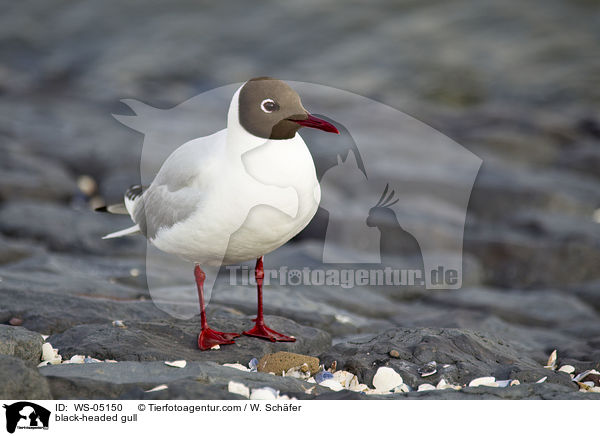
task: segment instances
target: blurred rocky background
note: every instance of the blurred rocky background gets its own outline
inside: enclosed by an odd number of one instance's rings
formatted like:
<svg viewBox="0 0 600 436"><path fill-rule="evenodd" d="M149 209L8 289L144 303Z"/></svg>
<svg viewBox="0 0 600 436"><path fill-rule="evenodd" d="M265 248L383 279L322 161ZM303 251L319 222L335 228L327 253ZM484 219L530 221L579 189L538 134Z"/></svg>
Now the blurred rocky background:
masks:
<svg viewBox="0 0 600 436"><path fill-rule="evenodd" d="M305 329L306 338L293 348L281 344L271 347L240 339L238 360L281 349L320 356L328 365L333 359L371 384L374 364L395 367L414 390L423 382L416 368L430 360L459 367L449 377L461 384L476 376L519 379L523 384L550 376L544 384L521 389L513 398L565 398L576 393L580 386L544 367L551 350L558 349L559 363L573 365L577 373L600 367L600 3L594 0L500 1L346 1L262 2L154 1L43 1L1 2L0 30L0 306L2 375L11 379L27 370L35 380L38 357L22 357L11 344L30 344L33 356L40 345L25 329L46 335L65 357L76 354L121 361L154 360L182 357L190 360L236 362L235 352L214 358L193 349L192 324L172 319L150 302L145 277L145 242L142 237L102 242L100 235L129 226L129 218L93 214L92 207L117 200L126 187L139 182L143 135L119 124L110 113L132 114L119 100L132 97L157 108L170 108L202 92L260 75L327 85L371 98L411 115L461 144L484 160L470 198L464 237L464 280L462 290L430 292L268 288L264 308L288 328ZM47 370L37 383L7 383L3 397L75 398L97 395L116 398L140 395L141 382L126 378L114 383L74 373L82 385L70 384L67 370L54 374ZM256 309L252 287L223 288L214 294L209 313L242 328ZM316 258L314 233L309 232L271 258L272 264L309 263ZM176 385L173 396L196 398L227 397L225 376L219 373L210 384L192 388ZM124 347L110 330L114 319L134 323ZM507 397L495 390L472 390L464 396ZM184 332L180 343L171 343L173 329ZM287 384L278 389L301 393L300 387ZM388 348L400 349L400 357L389 357ZM511 344L505 355L496 344ZM427 223L426 214L414 219Z"/></svg>

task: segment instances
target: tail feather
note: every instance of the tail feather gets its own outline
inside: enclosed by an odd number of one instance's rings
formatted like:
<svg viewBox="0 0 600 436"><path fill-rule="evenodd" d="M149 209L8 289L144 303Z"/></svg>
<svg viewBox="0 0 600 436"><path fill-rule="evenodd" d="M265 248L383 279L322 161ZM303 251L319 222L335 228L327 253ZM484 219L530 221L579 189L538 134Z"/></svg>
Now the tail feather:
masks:
<svg viewBox="0 0 600 436"><path fill-rule="evenodd" d="M132 227L115 232L106 235L101 238L103 239L110 239L117 238L125 236L134 235L140 233L140 229L138 225L137 224L133 226Z"/></svg>

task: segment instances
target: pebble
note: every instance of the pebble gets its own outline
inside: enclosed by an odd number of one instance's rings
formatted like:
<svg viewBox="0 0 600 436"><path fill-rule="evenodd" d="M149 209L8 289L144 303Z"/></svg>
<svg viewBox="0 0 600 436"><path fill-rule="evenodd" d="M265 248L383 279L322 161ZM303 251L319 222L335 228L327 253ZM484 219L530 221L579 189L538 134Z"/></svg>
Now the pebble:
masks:
<svg viewBox="0 0 600 436"><path fill-rule="evenodd" d="M122 320L114 320L112 323L113 326L122 328L126 328L126 326Z"/></svg>
<svg viewBox="0 0 600 436"><path fill-rule="evenodd" d="M20 326L23 324L23 320L19 318L15 317L14 317L9 320L9 324L12 326Z"/></svg>
<svg viewBox="0 0 600 436"><path fill-rule="evenodd" d="M272 372L280 376L290 369L295 367L299 367L306 363L309 368L310 375L316 374L319 370L320 363L318 358L310 356L287 352L282 351L272 354L267 354L260 359L257 366L258 371L267 373Z"/></svg>
<svg viewBox="0 0 600 436"><path fill-rule="evenodd" d="M238 394L243 396L246 398L250 398L250 389L246 386L244 384L233 381L229 381L228 386L228 391L232 393Z"/></svg>
<svg viewBox="0 0 600 436"><path fill-rule="evenodd" d="M389 351L389 355L394 358L399 358L400 355L398 351L394 349L393 349Z"/></svg>
<svg viewBox="0 0 600 436"><path fill-rule="evenodd" d="M373 385L377 390L382 391L390 391L403 383L403 379L394 369L387 367L379 367L373 379Z"/></svg>
<svg viewBox="0 0 600 436"><path fill-rule="evenodd" d="M490 376L488 377L481 377L474 379L470 382L468 386L470 387L485 386L494 387L498 387L498 383L496 383L495 378Z"/></svg>
<svg viewBox="0 0 600 436"><path fill-rule="evenodd" d="M165 364L168 366L180 368L185 368L187 364L188 363L184 360L178 360L176 361L165 361Z"/></svg>

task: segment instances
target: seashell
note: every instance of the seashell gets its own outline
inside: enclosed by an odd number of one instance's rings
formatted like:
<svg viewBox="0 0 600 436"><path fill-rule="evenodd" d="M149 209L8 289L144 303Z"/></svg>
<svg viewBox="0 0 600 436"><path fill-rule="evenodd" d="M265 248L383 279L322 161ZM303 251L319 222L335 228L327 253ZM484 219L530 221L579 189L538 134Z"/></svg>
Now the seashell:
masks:
<svg viewBox="0 0 600 436"><path fill-rule="evenodd" d="M549 369L554 369L556 368L557 354L557 350L555 349L550 355L548 359L547 364L543 367Z"/></svg>
<svg viewBox="0 0 600 436"><path fill-rule="evenodd" d="M277 399L278 392L273 389L268 387L253 389L249 398L251 400L272 400Z"/></svg>
<svg viewBox="0 0 600 436"><path fill-rule="evenodd" d="M400 385L394 388L393 392L396 393L406 393L411 391L411 388L407 385L403 383L403 384Z"/></svg>
<svg viewBox="0 0 600 436"><path fill-rule="evenodd" d="M343 386L347 389L353 382L358 385L358 380L356 376L353 374L347 371L341 370L343 371L338 371L333 374L333 379L337 381Z"/></svg>
<svg viewBox="0 0 600 436"><path fill-rule="evenodd" d="M483 386L494 387L498 387L498 385L496 382L494 377L489 376L487 377L481 377L474 379L470 382L468 386L471 387Z"/></svg>
<svg viewBox="0 0 600 436"><path fill-rule="evenodd" d="M80 355L73 355L69 360L65 361L65 363L82 364L84 363L85 357L86 356Z"/></svg>
<svg viewBox="0 0 600 436"><path fill-rule="evenodd" d="M436 366L437 368L437 363L434 361L430 361L423 366L419 368L417 370L421 377L426 377L435 374L437 371Z"/></svg>
<svg viewBox="0 0 600 436"><path fill-rule="evenodd" d="M500 387L504 388L509 386L511 382L510 378L509 380L496 380L497 385Z"/></svg>
<svg viewBox="0 0 600 436"><path fill-rule="evenodd" d="M314 376L316 383L320 384L324 381L329 379L333 379L334 377L335 376L331 373L327 371L321 371Z"/></svg>
<svg viewBox="0 0 600 436"><path fill-rule="evenodd" d="M55 358L56 353L54 351L51 344L47 342L42 345L42 360L45 361L49 361Z"/></svg>
<svg viewBox="0 0 600 436"><path fill-rule="evenodd" d="M176 361L165 361L164 363L168 366L180 368L185 368L187 364L188 363L184 360L178 360Z"/></svg>
<svg viewBox="0 0 600 436"><path fill-rule="evenodd" d="M355 383L357 384L353 384L347 389L354 392L365 392L369 390L368 386L365 384Z"/></svg>
<svg viewBox="0 0 600 436"><path fill-rule="evenodd" d="M232 393L238 394L244 396L245 398L249 398L250 396L250 389L246 386L244 384L233 381L229 381L228 386L228 391Z"/></svg>
<svg viewBox="0 0 600 436"><path fill-rule="evenodd" d="M563 365L557 370L560 372L564 372L568 374L574 373L575 369L572 365Z"/></svg>
<svg viewBox="0 0 600 436"><path fill-rule="evenodd" d="M436 390L436 387L431 384L427 383L419 385L417 391L425 391Z"/></svg>
<svg viewBox="0 0 600 436"><path fill-rule="evenodd" d="M113 326L121 328L126 328L126 327L125 323L121 320L114 320L112 323Z"/></svg>
<svg viewBox="0 0 600 436"><path fill-rule="evenodd" d="M36 366L38 367L43 367L48 365L51 363L48 361L43 361Z"/></svg>
<svg viewBox="0 0 600 436"><path fill-rule="evenodd" d="M316 383L316 381L314 377L310 377L310 378L306 380L307 382L312 383Z"/></svg>
<svg viewBox="0 0 600 436"><path fill-rule="evenodd" d="M515 386L520 385L520 384L519 380L515 379L511 381L509 385L511 386Z"/></svg>
<svg viewBox="0 0 600 436"><path fill-rule="evenodd" d="M600 387L598 386L594 386L596 387L593 387L589 390L592 392L596 392L600 393Z"/></svg>
<svg viewBox="0 0 600 436"><path fill-rule="evenodd" d="M537 381L535 382L538 383L542 383L546 381L548 377L546 376L543 377Z"/></svg>
<svg viewBox="0 0 600 436"><path fill-rule="evenodd" d="M109 363L118 363L117 360L109 359L105 359L104 362Z"/></svg>
<svg viewBox="0 0 600 436"><path fill-rule="evenodd" d="M326 379L322 382L318 384L321 386L327 387L330 389L334 391L340 391L344 389L342 385L337 381L330 378L331 379Z"/></svg>
<svg viewBox="0 0 600 436"><path fill-rule="evenodd" d="M97 363L102 362L98 359L92 358L88 356L84 359L84 363Z"/></svg>
<svg viewBox="0 0 600 436"><path fill-rule="evenodd" d="M217 344L215 345L209 349L213 350L218 350L220 349L220 345Z"/></svg>
<svg viewBox="0 0 600 436"><path fill-rule="evenodd" d="M598 371L591 369L593 370L587 370L582 373L579 374L573 378L573 381L578 382L580 381L586 377L590 374L600 374Z"/></svg>
<svg viewBox="0 0 600 436"><path fill-rule="evenodd" d="M238 363L226 363L221 366L229 367L243 371L248 372L250 371L250 369Z"/></svg>
<svg viewBox="0 0 600 436"><path fill-rule="evenodd" d="M390 391L403 383L403 379L394 369L387 367L379 367L373 379L373 385L377 390L382 391Z"/></svg>
<svg viewBox="0 0 600 436"><path fill-rule="evenodd" d="M257 358L253 358L249 361L248 366L250 369L250 370L254 372L257 371L258 361L258 359Z"/></svg>
<svg viewBox="0 0 600 436"><path fill-rule="evenodd" d="M594 382L590 381L584 381L586 382L582 382L582 384L586 385L591 388L593 388L595 386Z"/></svg>
<svg viewBox="0 0 600 436"><path fill-rule="evenodd" d="M143 391L148 393L151 392L155 392L164 390L168 389L168 386L165 384L161 384L163 385L159 385L149 390Z"/></svg>

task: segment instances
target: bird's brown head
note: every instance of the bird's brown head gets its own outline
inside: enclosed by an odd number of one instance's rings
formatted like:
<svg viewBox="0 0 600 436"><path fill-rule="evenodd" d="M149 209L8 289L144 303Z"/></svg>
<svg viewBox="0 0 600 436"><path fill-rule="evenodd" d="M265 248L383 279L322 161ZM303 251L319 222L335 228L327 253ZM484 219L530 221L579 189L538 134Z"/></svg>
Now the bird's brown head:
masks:
<svg viewBox="0 0 600 436"><path fill-rule="evenodd" d="M262 138L280 140L293 138L298 130L302 127L316 128L328 132L339 133L336 127L326 121L311 115L303 106L299 95L287 84L279 80L267 77L260 77L249 80L241 89L239 96L239 120L242 127L253 135Z"/></svg>

